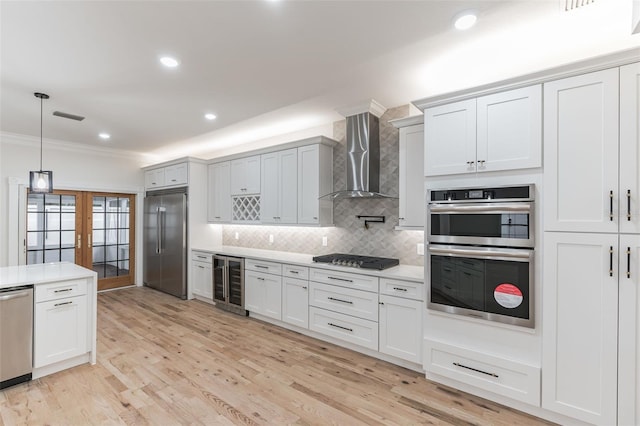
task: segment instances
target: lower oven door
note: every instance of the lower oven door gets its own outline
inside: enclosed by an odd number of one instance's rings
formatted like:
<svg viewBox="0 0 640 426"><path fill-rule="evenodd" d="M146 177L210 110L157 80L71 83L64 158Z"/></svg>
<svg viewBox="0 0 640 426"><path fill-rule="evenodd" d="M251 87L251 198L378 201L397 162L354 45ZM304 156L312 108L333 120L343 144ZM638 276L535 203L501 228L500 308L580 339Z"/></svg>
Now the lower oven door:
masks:
<svg viewBox="0 0 640 426"><path fill-rule="evenodd" d="M429 267L427 308L450 313L482 318L488 320L534 328L534 309L533 250L431 244L428 248Z"/></svg>

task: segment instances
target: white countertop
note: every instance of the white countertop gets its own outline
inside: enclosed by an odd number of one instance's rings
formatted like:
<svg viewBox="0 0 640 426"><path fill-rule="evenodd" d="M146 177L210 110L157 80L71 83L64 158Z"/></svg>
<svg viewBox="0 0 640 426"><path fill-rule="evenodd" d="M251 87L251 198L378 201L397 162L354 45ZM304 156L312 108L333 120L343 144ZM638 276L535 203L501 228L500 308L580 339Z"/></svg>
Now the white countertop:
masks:
<svg viewBox="0 0 640 426"><path fill-rule="evenodd" d="M402 279L417 282L424 282L424 268L421 266L405 265L401 265L383 270L360 269L351 267L312 262L313 255L287 252L229 246L201 248L193 247L192 250L214 254L218 254L263 260L331 270L388 278Z"/></svg>
<svg viewBox="0 0 640 426"><path fill-rule="evenodd" d="M96 276L95 272L86 268L67 262L62 262L58 263L51 263L28 265L13 266L0 268L0 289L10 287L34 284L34 285L46 283L74 279L92 277Z"/></svg>

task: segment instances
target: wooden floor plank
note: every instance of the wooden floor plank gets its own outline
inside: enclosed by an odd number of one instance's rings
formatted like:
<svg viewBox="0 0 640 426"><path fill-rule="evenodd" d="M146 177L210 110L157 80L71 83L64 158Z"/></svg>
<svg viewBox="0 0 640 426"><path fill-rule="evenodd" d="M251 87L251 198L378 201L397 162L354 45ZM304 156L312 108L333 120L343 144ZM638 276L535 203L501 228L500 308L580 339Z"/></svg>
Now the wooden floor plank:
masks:
<svg viewBox="0 0 640 426"><path fill-rule="evenodd" d="M98 361L95 366L85 365L0 391L0 425L80 424L137 425L281 425L407 425L412 424L459 425L535 425L546 423L541 420L477 397L427 381L423 375L358 353L253 319L231 314L199 301L184 301L150 289L135 287L98 294Z"/></svg>

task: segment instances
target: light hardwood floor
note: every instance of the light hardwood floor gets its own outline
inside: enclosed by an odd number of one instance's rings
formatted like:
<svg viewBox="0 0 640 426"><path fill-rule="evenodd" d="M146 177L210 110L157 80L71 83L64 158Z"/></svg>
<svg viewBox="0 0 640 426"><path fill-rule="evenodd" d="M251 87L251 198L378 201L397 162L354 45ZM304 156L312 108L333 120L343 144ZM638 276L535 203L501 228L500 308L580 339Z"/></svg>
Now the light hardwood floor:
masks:
<svg viewBox="0 0 640 426"><path fill-rule="evenodd" d="M298 424L374 425L379 424L526 425L543 424L543 421L488 401L427 381L421 374L277 327L252 319L230 314L198 301L185 301L145 288L131 288L98 294L98 363L94 366L84 365L0 392L0 425L42 424L63 425L111 424L160 425L187 424L225 425L232 424L268 425Z"/></svg>

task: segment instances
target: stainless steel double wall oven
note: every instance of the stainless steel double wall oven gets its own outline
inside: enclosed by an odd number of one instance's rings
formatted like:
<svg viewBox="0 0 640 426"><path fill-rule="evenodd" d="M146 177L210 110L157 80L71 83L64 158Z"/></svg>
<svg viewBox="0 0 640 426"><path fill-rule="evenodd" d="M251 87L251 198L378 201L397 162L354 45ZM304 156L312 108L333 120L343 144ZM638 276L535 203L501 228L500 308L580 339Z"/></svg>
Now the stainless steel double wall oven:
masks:
<svg viewBox="0 0 640 426"><path fill-rule="evenodd" d="M522 186L431 190L428 195L427 241L428 245L428 308L446 312L482 318L488 320L534 328L534 185Z"/></svg>

